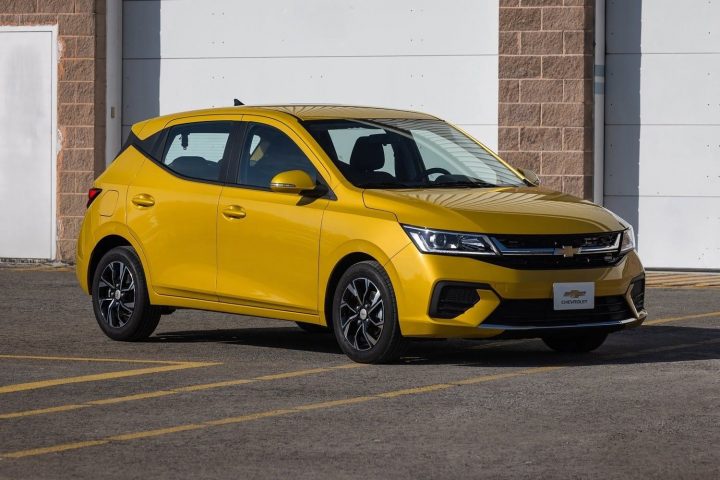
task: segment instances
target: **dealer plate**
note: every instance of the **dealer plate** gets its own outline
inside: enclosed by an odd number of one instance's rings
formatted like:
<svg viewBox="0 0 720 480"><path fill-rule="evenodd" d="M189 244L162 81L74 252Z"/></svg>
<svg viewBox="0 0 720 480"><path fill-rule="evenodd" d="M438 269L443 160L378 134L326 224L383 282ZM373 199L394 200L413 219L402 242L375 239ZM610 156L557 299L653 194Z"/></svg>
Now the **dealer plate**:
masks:
<svg viewBox="0 0 720 480"><path fill-rule="evenodd" d="M595 291L595 284L592 282L579 282L575 283L554 283L553 288L554 310L567 310L590 309L594 309Z"/></svg>

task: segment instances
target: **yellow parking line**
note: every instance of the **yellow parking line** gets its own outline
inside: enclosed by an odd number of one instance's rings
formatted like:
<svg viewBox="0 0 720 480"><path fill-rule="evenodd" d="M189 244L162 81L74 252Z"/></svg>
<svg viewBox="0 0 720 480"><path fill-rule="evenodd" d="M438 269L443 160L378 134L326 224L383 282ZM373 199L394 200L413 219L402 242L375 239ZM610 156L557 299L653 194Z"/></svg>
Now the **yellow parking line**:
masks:
<svg viewBox="0 0 720 480"><path fill-rule="evenodd" d="M109 440L94 440L92 441L77 442L61 444L49 447L26 450L4 454L3 457L10 458L20 458L60 452L70 450L89 447L101 445L109 443Z"/></svg>
<svg viewBox="0 0 720 480"><path fill-rule="evenodd" d="M61 385L114 379L179 370L204 367L210 366L221 365L221 363L211 362L188 362L180 364L166 365L162 366L103 373L69 377L24 383L0 386L0 394L17 392L50 387Z"/></svg>
<svg viewBox="0 0 720 480"><path fill-rule="evenodd" d="M93 441L87 442L73 442L47 447L9 452L0 454L0 458L20 458L89 447L108 443L114 441L125 441L165 435L184 431L201 429L262 419L266 418L292 415L310 410L323 409L362 403L408 395L414 395L452 388L459 388L467 385L555 371L569 368L573 365L538 367L500 374L491 374L472 377L442 384L435 384L406 389L383 392L376 394L300 405L283 409L277 409L202 422L111 436ZM662 347L662 351L674 350L711 343L719 342L720 338L706 341ZM608 358L624 358L628 356L639 356L659 350L654 348L646 350L641 350L628 354L612 355Z"/></svg>
<svg viewBox="0 0 720 480"><path fill-rule="evenodd" d="M694 319L699 318L716 317L720 317L720 311L716 311L699 314L695 314L682 316L663 318L655 320L645 321L643 325L654 325L684 320Z"/></svg>
<svg viewBox="0 0 720 480"><path fill-rule="evenodd" d="M499 374L491 374L471 377L441 384L434 384L385 392L376 394L300 405L284 409L278 409L184 425L111 436L93 441L65 443L53 446L4 453L0 454L0 458L20 458L89 447L106 444L113 441L126 441L224 425L239 423L273 417L285 416L316 409L323 409L362 403L371 401L432 392L440 390L517 377L550 372L569 368L573 365L538 367ZM660 347L613 355L606 357L619 359L687 348L712 343L720 343L720 338L705 341ZM720 316L720 312L709 312L707 313L660 319L651 322L655 324L697 318ZM352 368L350 364L331 368ZM312 369L313 372L325 369Z"/></svg>
<svg viewBox="0 0 720 480"><path fill-rule="evenodd" d="M160 397L174 394L175 392L167 390L161 390L157 391L137 394L105 399L95 400L86 402L86 406L95 405L105 405L128 402L129 401L134 401L143 399L156 398Z"/></svg>
<svg viewBox="0 0 720 480"><path fill-rule="evenodd" d="M174 364L180 364L191 363L193 362L173 361L143 360L139 359L127 359L105 358L70 357L52 356L11 355L0 355L0 359L40 360L55 361L68 361L91 362L124 363L155 364L163 364L167 365Z"/></svg>
<svg viewBox="0 0 720 480"><path fill-rule="evenodd" d="M34 415L38 415L62 412L80 409L87 407L91 405L77 404L67 404L69 405L64 405L46 408L30 410L27 411L13 412L0 415L0 419L9 419L22 417Z"/></svg>
<svg viewBox="0 0 720 480"><path fill-rule="evenodd" d="M187 424L178 426L131 433L112 436L104 440L110 441L124 441L159 436L191 430L194 430L203 428L207 428L207 426L203 424Z"/></svg>
<svg viewBox="0 0 720 480"><path fill-rule="evenodd" d="M277 374L267 375L244 379L236 379L212 383L192 385L161 390L88 401L80 404L72 404L46 408L12 412L0 414L0 419L10 419L69 411L92 406L115 404L191 392L241 385L263 381L270 381L329 372L335 370L342 370L366 367L368 365L353 363L329 367L286 372Z"/></svg>

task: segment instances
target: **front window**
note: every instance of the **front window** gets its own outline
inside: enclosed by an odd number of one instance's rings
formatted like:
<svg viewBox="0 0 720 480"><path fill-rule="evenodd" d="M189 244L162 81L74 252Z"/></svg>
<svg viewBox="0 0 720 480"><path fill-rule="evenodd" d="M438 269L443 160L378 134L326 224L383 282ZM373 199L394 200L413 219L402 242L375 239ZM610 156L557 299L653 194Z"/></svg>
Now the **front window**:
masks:
<svg viewBox="0 0 720 480"><path fill-rule="evenodd" d="M306 121L304 125L348 180L356 186L362 188L438 188L459 187L474 188L524 185L522 179L480 145L442 120L368 119L364 120L328 120Z"/></svg>
<svg viewBox="0 0 720 480"><path fill-rule="evenodd" d="M290 170L301 170L306 172L313 180L317 182L317 172L313 165L293 140L276 128L268 125L257 123L248 123L248 128L245 138L245 142L242 148L240 167L237 183L241 185L269 189L272 178L279 173Z"/></svg>

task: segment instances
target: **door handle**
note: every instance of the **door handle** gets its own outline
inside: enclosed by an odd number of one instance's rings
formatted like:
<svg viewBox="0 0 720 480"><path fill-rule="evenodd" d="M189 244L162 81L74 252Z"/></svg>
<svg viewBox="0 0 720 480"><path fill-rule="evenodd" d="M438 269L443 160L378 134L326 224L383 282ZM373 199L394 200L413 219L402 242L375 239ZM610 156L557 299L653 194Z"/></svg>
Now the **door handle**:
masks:
<svg viewBox="0 0 720 480"><path fill-rule="evenodd" d="M142 207L150 207L154 205L155 201L153 197L147 194L140 194L133 197L131 201L137 206Z"/></svg>
<svg viewBox="0 0 720 480"><path fill-rule="evenodd" d="M229 219L241 219L246 217L246 212L241 206L237 205L232 205L225 207L222 211L223 216Z"/></svg>

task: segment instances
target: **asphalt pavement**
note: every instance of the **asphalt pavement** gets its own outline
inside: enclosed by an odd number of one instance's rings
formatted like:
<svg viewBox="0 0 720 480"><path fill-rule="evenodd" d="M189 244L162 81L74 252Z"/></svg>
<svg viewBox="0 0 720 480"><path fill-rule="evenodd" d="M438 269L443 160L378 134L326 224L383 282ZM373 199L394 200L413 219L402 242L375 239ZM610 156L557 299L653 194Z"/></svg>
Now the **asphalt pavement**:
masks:
<svg viewBox="0 0 720 480"><path fill-rule="evenodd" d="M89 300L77 286L72 272L61 269L0 269L0 479L102 478L106 479L247 478L352 478L433 479L456 478L720 478L720 288L692 288L692 282L671 288L649 288L647 293L648 323L637 329L613 334L600 350L585 356L560 355L547 349L540 340L415 342L398 364L375 366L353 364L341 352L330 335L305 333L291 322L182 310L163 318L154 336L142 343L112 342L99 331Z"/></svg>

